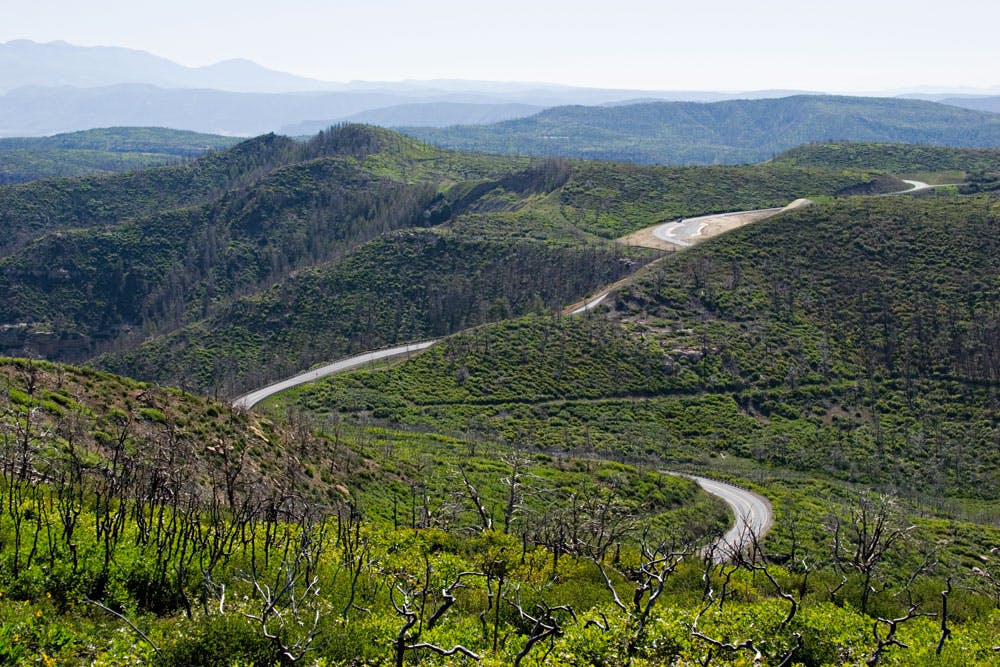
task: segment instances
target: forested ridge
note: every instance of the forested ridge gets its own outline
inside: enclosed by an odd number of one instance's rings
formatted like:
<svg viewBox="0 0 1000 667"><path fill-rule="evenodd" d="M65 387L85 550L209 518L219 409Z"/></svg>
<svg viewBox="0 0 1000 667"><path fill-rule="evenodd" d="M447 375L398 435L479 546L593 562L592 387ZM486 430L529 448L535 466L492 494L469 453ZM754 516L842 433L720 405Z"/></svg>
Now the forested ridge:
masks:
<svg viewBox="0 0 1000 667"><path fill-rule="evenodd" d="M996 200L984 196L956 199L850 198L821 203L736 232L661 262L615 293L607 314L584 318L535 318L477 329L445 342L395 371L333 378L297 392L309 408L352 403L348 397L362 391L370 408L392 419L461 429L476 428L511 439L527 437L544 448L596 449L662 456L740 455L779 466L824 473L850 481L957 496L1000 497L996 455L998 366L997 305L1000 294Z"/></svg>
<svg viewBox="0 0 1000 667"><path fill-rule="evenodd" d="M738 100L710 103L678 102L651 102L605 107L568 106L549 109L530 117L486 125L470 125L445 128L412 127L402 129L409 135L447 148L510 154L575 157L657 164L729 164L758 163L800 144L819 141L892 142L972 147L1000 146L1000 115L916 100L808 95L761 100Z"/></svg>
<svg viewBox="0 0 1000 667"><path fill-rule="evenodd" d="M181 165L98 178L44 180L0 189L0 216L9 233L0 244L0 322L10 325L2 341L7 352L78 362L108 351L99 363L119 372L205 391L235 393L306 365L377 345L449 333L485 321L573 302L652 258L653 254L621 249L612 239L659 221L693 213L784 204L803 193L830 194L857 189L896 190L898 182L872 171L777 166L689 169L495 157L446 152L376 128L347 125L324 132L304 143L269 134ZM412 248L412 238L429 240L418 252Z"/></svg>
<svg viewBox="0 0 1000 667"><path fill-rule="evenodd" d="M177 163L212 150L227 148L242 140L236 138L159 128L122 127L89 130L55 135L47 137L15 138L0 138L0 185L20 183L46 178L91 176Z"/></svg>

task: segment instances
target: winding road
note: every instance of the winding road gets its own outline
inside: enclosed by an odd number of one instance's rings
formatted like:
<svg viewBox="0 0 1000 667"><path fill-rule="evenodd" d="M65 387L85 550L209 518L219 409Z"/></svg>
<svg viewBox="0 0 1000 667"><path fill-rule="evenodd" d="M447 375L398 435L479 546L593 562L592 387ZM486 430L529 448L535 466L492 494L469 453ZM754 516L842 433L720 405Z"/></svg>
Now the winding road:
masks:
<svg viewBox="0 0 1000 667"><path fill-rule="evenodd" d="M428 340L360 354L345 358L323 366L315 368L242 395L231 401L234 407L245 409L249 409L258 403L275 394L295 386L314 381L322 377L349 370L374 362L408 355L425 349L436 343L438 340Z"/></svg>
<svg viewBox="0 0 1000 667"><path fill-rule="evenodd" d="M729 505L734 515L734 524L717 542L706 549L713 549L714 558L719 562L727 561L739 550L745 547L747 538L751 532L759 538L764 536L774 522L773 513L769 501L761 495L724 482L693 475L684 475L697 483L704 491L720 498ZM660 224L627 237L622 241L636 245L647 245L637 235L652 236L655 241L683 248L731 229L763 220L784 211L812 204L809 200L799 199L785 207L762 209L701 216ZM307 371L240 396L232 401L236 408L248 409L265 399L286 389L378 361L405 356L421 351L435 344L437 339L420 342L359 354ZM585 313L601 304L612 290L612 286L584 301L569 307L563 314L574 315ZM935 187L919 181L905 180L912 188L888 194L893 195L907 194Z"/></svg>
<svg viewBox="0 0 1000 667"><path fill-rule="evenodd" d="M697 241L707 237L704 233L711 223L727 221L725 219L746 218L754 218L742 223L747 224L774 215L783 210L783 206L778 208L762 209L751 211L742 211L719 214L715 214L683 219L676 221L662 224L651 230L654 237L680 247L689 247Z"/></svg>
<svg viewBox="0 0 1000 667"><path fill-rule="evenodd" d="M730 506L735 518L733 526L714 544L706 547L706 551L710 550L716 563L728 562L736 553L746 549L751 534L759 538L766 534L774 522L771 504L764 496L730 484L707 478L693 475L684 475L699 484L704 491L720 498Z"/></svg>
<svg viewBox="0 0 1000 667"><path fill-rule="evenodd" d="M705 552L711 551L716 562L720 563L728 561L735 553L744 547L749 531L761 538L774 525L770 502L761 495L733 485L703 477L692 475L681 475L694 481L705 491L720 498L730 506L734 516L733 526L715 543L706 547ZM371 363L409 355L427 349L439 341L430 340L351 356L310 370L239 396L232 401L234 408L249 409L265 399L284 390L334 374L354 369ZM601 303L607 295L606 291L569 312L575 314L583 313ZM678 474L668 471L661 471L667 474Z"/></svg>

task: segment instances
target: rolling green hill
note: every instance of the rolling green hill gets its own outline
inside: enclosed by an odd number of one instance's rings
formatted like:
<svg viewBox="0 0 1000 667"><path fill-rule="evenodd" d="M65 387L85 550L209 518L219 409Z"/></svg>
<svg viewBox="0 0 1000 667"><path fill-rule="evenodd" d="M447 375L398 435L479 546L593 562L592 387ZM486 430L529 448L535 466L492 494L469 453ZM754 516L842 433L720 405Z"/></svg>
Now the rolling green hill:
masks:
<svg viewBox="0 0 1000 667"><path fill-rule="evenodd" d="M310 364L377 347L451 333L479 323L540 310L556 310L617 279L652 258L650 253L628 252L611 239L691 211L782 205L803 192L835 192L864 185L895 188L875 173L768 168L669 169L586 163L554 163L466 190L459 188L434 208L446 219L433 229L413 229L375 239L349 254L301 273L275 287L238 300L173 333L94 361L119 373L206 390L219 389L234 394L267 380L291 373Z"/></svg>
<svg viewBox="0 0 1000 667"><path fill-rule="evenodd" d="M773 158L772 163L806 167L821 167L847 169L852 168L878 169L897 174L905 174L917 172L955 172L1000 171L1000 149L959 148L938 146L888 143L819 142L802 145L783 152Z"/></svg>
<svg viewBox="0 0 1000 667"><path fill-rule="evenodd" d="M771 164L748 167L676 168L451 154L377 129L345 126L301 144L269 135L178 167L0 189L12 231L0 258L4 344L38 346L57 358L115 346L94 364L221 394L348 352L462 330L412 359L325 380L273 399L257 413L95 370L27 360L0 360L0 663L204 665L447 665L460 661L485 665L877 664L934 666L995 663L1000 601L997 517L1000 350L1000 204L993 196L866 197L900 187L898 180L880 171ZM677 469L758 480L775 508L778 524L744 556L722 564L700 549L729 522L724 508ZM626 250L614 242L619 235L683 215L778 204L810 194L817 202L673 254ZM563 317L559 307L624 274L633 274L600 309Z"/></svg>
<svg viewBox="0 0 1000 667"><path fill-rule="evenodd" d="M846 169L864 166L935 183L958 184L958 191L967 194L1000 190L1000 149L957 148L923 145L859 143L842 143L809 144L786 151L776 156L772 162L778 164Z"/></svg>
<svg viewBox="0 0 1000 667"><path fill-rule="evenodd" d="M599 450L700 460L736 455L776 467L791 468L903 491L1000 499L999 461L994 445L997 431L1000 276L996 200L983 196L970 198L850 198L810 207L729 234L663 260L616 293L610 310L583 318L540 317L476 329L449 340L395 370L334 378L298 391L302 406L312 410L372 410L390 420L462 431L470 429L540 449Z"/></svg>
<svg viewBox="0 0 1000 667"><path fill-rule="evenodd" d="M269 134L185 164L104 177L44 181L0 188L0 214L9 233L0 244L0 322L6 325L0 342L6 352L79 362L101 352L115 353L99 362L119 372L203 390L238 392L264 379L371 346L448 333L482 322L570 303L654 257L649 253L626 252L612 239L658 222L696 213L780 205L800 196L898 189L899 182L876 172L789 167L667 168L484 156L443 151L374 127L343 126L301 143Z"/></svg>
<svg viewBox="0 0 1000 667"><path fill-rule="evenodd" d="M236 138L159 128L122 127L90 130L36 138L0 138L0 185L21 183L44 178L88 176L139 169L176 163L210 151L228 148L241 141Z"/></svg>
<svg viewBox="0 0 1000 667"><path fill-rule="evenodd" d="M810 142L836 140L875 142L895 142L974 147L1000 146L1000 115L916 100L825 96L793 96L779 99L726 101L714 103L648 103L610 107L556 107L527 118L480 126L460 126L448 128L405 128L406 134L431 143L454 149L495 153L570 157L661 164L735 164L760 162L794 146Z"/></svg>

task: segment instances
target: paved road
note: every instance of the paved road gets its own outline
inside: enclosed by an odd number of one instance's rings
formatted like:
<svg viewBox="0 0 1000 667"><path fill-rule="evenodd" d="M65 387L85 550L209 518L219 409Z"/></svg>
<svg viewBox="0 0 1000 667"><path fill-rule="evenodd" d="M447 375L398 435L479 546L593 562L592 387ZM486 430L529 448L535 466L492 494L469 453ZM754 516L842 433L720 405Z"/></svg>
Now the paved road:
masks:
<svg viewBox="0 0 1000 667"><path fill-rule="evenodd" d="M770 503L766 498L758 494L733 485L703 477L691 475L685 475L698 483L703 490L722 499L730 506L735 518L734 524L715 545L714 556L716 562L726 562L737 551L747 546L747 538L751 532L759 538L764 536L773 524L773 515Z"/></svg>
<svg viewBox="0 0 1000 667"><path fill-rule="evenodd" d="M717 562L725 562L742 543L748 528L761 538L774 523L770 503L763 496L723 482L692 475L685 475L699 484L703 490L720 498L730 506L735 518L733 526L716 544L715 555ZM289 388L333 374L353 369L375 361L391 359L423 350L435 344L438 340L430 340L352 356L299 374L245 394L233 400L234 407L248 409L272 395ZM578 314L596 306L606 297L606 293L589 301L570 313Z"/></svg>
<svg viewBox="0 0 1000 667"><path fill-rule="evenodd" d="M267 398L282 391L298 385L313 381L326 376L356 368L375 361L386 360L411 354L425 349L435 344L438 340L429 340L351 356L274 383L239 396L231 401L234 407L248 409ZM610 293L606 291L591 299L567 314L573 315L583 313L597 307Z"/></svg>
<svg viewBox="0 0 1000 667"><path fill-rule="evenodd" d="M754 216L753 220L766 218L790 208L794 207L795 202L790 206L715 214L686 218L658 225L652 231L652 235L658 239L680 247L689 247L701 239L705 228L714 222L720 222L728 218L739 216ZM920 181L903 179L903 182L911 186L904 190L883 194L889 196L909 194L936 187Z"/></svg>
<svg viewBox="0 0 1000 667"><path fill-rule="evenodd" d="M567 314L572 315L581 314L594 308L602 302L609 294L609 292L603 292L580 306L568 312Z"/></svg>
<svg viewBox="0 0 1000 667"><path fill-rule="evenodd" d="M909 180L903 179L903 183L904 182L913 186L912 188L895 193L890 194L905 194L927 189L933 187L924 182L913 180Z"/></svg>
<svg viewBox="0 0 1000 667"><path fill-rule="evenodd" d="M693 475L685 475L699 484L703 490L720 498L730 506L735 518L733 526L715 545L715 559L719 562L725 562L742 543L748 529L761 538L774 523L770 503L763 496L729 484ZM286 389L337 373L353 369L375 361L390 359L423 350L435 344L438 340L430 340L356 355L310 370L240 396L233 400L233 406L248 409L267 398ZM590 299L567 313L571 315L581 314L598 306L609 295L608 290ZM697 235L707 220L733 215L741 215L747 212L737 212L729 214L703 216L683 221L694 225L689 227ZM671 243L690 246L672 238ZM765 209L761 211L778 211L783 209Z"/></svg>
<svg viewBox="0 0 1000 667"><path fill-rule="evenodd" d="M776 213L783 210L783 206L778 208L761 209L750 211L741 211L719 214L714 214L683 219L676 221L661 224L654 229L652 233L656 238L681 247L690 247L701 235L703 231L711 222L735 216L743 216L749 214L759 214Z"/></svg>
<svg viewBox="0 0 1000 667"><path fill-rule="evenodd" d="M698 483L704 491L720 498L730 506L735 518L734 524L715 545L715 558L719 563L728 560L735 551L743 546L749 530L762 538L774 523L770 502L759 494L719 481L692 475L685 475ZM248 409L268 397L283 390L336 373L352 369L376 361L390 359L426 349L438 341L430 340L352 356L300 374L233 399L233 406ZM682 247L689 247L710 222L723 218L751 213L777 213L784 208L774 208L701 216L663 224L653 230L654 237ZM570 316L583 313L597 306L607 297L609 292L605 291L569 312ZM891 194L905 194L935 187L919 181L905 180L912 188Z"/></svg>
<svg viewBox="0 0 1000 667"><path fill-rule="evenodd" d="M356 355L310 370L240 396L233 400L234 407L248 409L272 395L289 388L312 381L333 374L355 368L376 361L389 359L410 354L427 348L436 343L435 339Z"/></svg>

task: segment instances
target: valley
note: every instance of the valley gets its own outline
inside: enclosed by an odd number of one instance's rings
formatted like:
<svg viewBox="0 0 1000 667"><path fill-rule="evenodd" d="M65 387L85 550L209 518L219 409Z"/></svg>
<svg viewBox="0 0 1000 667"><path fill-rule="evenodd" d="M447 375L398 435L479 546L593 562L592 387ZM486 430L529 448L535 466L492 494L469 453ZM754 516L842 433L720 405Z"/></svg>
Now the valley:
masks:
<svg viewBox="0 0 1000 667"><path fill-rule="evenodd" d="M5 501L0 520L0 657L16 665L38 655L67 664L607 664L996 664L1000 482L998 453L998 205L991 186L997 150L812 143L754 166L675 167L451 152L369 126L344 125L301 142L270 134L155 170L0 186L2 316L7 353L51 360L6 359L0 367L0 470Z"/></svg>

